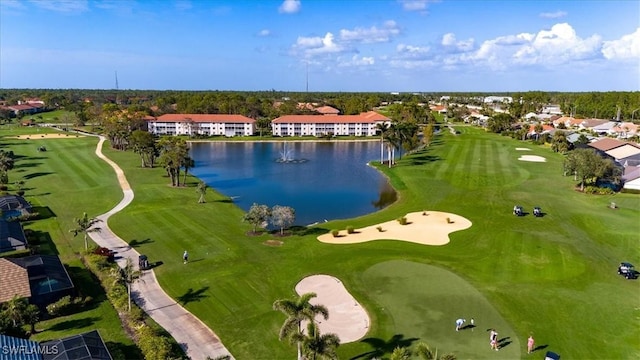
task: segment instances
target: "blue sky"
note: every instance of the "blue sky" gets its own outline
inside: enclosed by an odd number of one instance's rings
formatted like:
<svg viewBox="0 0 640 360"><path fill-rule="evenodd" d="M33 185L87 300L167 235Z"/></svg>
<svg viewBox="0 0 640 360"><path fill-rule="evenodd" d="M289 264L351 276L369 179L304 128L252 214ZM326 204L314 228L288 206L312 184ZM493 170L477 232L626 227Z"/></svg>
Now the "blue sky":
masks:
<svg viewBox="0 0 640 360"><path fill-rule="evenodd" d="M305 91L308 83L308 91L382 91L418 92L477 91L485 92L538 90L549 91L640 91L640 0L612 1L337 0L237 0L233 1L191 0L94 0L0 0L0 88L73 88L114 89L116 71L120 89L195 90L260 90Z"/></svg>

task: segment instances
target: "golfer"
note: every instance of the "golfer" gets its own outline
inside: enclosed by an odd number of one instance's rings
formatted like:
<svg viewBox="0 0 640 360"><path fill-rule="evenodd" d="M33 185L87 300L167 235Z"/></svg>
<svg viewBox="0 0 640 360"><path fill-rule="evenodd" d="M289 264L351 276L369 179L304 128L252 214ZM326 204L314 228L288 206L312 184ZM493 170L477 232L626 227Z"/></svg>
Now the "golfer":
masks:
<svg viewBox="0 0 640 360"><path fill-rule="evenodd" d="M183 262L185 265L188 261L188 252L185 250L183 254Z"/></svg>
<svg viewBox="0 0 640 360"><path fill-rule="evenodd" d="M534 339L532 335L530 335L528 339L527 348L528 354L531 354L533 351L534 347L534 343L535 343Z"/></svg>
<svg viewBox="0 0 640 360"><path fill-rule="evenodd" d="M456 320L456 331L460 331L459 330L463 324L464 324L466 320L461 318L460 318Z"/></svg>

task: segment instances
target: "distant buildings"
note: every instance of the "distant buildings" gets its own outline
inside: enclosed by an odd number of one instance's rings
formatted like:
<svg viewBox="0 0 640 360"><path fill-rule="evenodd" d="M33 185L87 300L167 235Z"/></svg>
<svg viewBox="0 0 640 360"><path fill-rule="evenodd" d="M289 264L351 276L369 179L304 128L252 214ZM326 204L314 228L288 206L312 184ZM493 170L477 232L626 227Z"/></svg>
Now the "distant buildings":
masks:
<svg viewBox="0 0 640 360"><path fill-rule="evenodd" d="M220 135L229 137L238 136L252 136L255 132L255 120L242 115L226 114L166 114L155 118L151 118L147 119L148 131L157 135L198 135L211 136Z"/></svg>
<svg viewBox="0 0 640 360"><path fill-rule="evenodd" d="M377 124L388 123L392 120L374 111L370 111L356 115L287 115L277 118L272 121L272 132L274 136L323 136L331 134L337 136L376 136Z"/></svg>

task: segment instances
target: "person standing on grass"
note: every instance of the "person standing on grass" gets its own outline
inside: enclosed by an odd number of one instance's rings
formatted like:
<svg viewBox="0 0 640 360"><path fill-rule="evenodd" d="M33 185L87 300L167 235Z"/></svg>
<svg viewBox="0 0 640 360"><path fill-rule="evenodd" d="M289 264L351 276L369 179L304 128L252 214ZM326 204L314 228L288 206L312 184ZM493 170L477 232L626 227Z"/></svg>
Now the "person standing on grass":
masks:
<svg viewBox="0 0 640 360"><path fill-rule="evenodd" d="M464 324L466 320L461 318L460 318L456 320L456 331L460 331L459 330L463 324Z"/></svg>
<svg viewBox="0 0 640 360"><path fill-rule="evenodd" d="M498 344L498 339L497 341L498 333L493 329L492 329L490 337L491 337L491 343L490 341L491 349L494 349L495 351L499 351Z"/></svg>
<svg viewBox="0 0 640 360"><path fill-rule="evenodd" d="M185 265L188 261L188 252L185 250L183 254L183 262Z"/></svg>
<svg viewBox="0 0 640 360"><path fill-rule="evenodd" d="M526 353L531 354L533 351L535 342L533 337L531 334L528 339L527 346L528 352Z"/></svg>

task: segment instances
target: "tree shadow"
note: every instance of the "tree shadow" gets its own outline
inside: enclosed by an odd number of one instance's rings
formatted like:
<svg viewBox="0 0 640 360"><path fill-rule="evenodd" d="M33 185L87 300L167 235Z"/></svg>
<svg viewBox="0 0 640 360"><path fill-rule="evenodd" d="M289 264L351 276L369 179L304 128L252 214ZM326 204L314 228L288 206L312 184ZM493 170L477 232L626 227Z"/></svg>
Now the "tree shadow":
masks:
<svg viewBox="0 0 640 360"><path fill-rule="evenodd" d="M126 359L140 359L145 358L139 348L135 345L125 345L125 344L108 341L105 344L113 360Z"/></svg>
<svg viewBox="0 0 640 360"><path fill-rule="evenodd" d="M51 326L46 330L55 331L85 328L93 325L97 321L101 319L98 317L88 317L86 318L76 319L64 321Z"/></svg>
<svg viewBox="0 0 640 360"><path fill-rule="evenodd" d="M371 346L373 349L372 351L366 352L356 356L352 357L351 360L360 359L369 359L380 358L387 354L391 354L395 348L400 347L408 347L419 338L413 338L405 339L403 334L396 334L387 341L379 338L367 338L360 341L361 343L365 343Z"/></svg>
<svg viewBox="0 0 640 360"><path fill-rule="evenodd" d="M77 296L83 298L89 296L93 299L87 304L83 304L81 310L82 311L93 309L99 306L100 303L107 300L104 290L93 273L84 267L68 266L64 265L74 285Z"/></svg>
<svg viewBox="0 0 640 360"><path fill-rule="evenodd" d="M54 173L50 172L36 172L34 173L28 174L23 176L23 179L27 180L35 178L50 175Z"/></svg>
<svg viewBox="0 0 640 360"><path fill-rule="evenodd" d="M155 242L149 238L146 238L148 239L140 240L134 239L129 242L129 246L130 246L134 248L139 247L139 246Z"/></svg>
<svg viewBox="0 0 640 360"><path fill-rule="evenodd" d="M59 255L59 252L49 233L37 230L25 229L25 235L27 239L28 244L34 253L48 255Z"/></svg>
<svg viewBox="0 0 640 360"><path fill-rule="evenodd" d="M33 212L38 214L38 219L46 219L54 217L56 217L56 214L47 206L35 206L31 208Z"/></svg>
<svg viewBox="0 0 640 360"><path fill-rule="evenodd" d="M189 288L186 293L178 297L177 300L184 306L191 302L203 300L201 299L205 298L209 296L205 294L204 293L209 290L209 286L206 286L194 291L192 288Z"/></svg>

